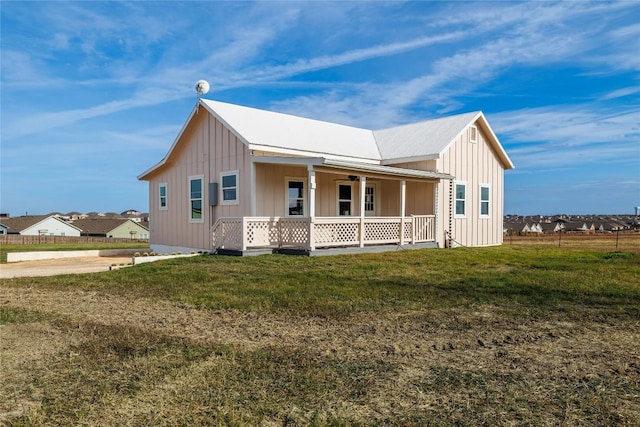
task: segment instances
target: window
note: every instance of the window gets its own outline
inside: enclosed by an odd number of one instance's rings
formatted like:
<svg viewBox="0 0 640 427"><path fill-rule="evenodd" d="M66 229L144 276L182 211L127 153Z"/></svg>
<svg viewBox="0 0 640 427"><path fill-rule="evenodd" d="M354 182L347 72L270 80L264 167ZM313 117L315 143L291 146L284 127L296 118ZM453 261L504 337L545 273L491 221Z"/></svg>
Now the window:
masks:
<svg viewBox="0 0 640 427"><path fill-rule="evenodd" d="M221 188L221 205L228 205L239 204L238 193L238 171L230 171L228 172L223 172L220 174Z"/></svg>
<svg viewBox="0 0 640 427"><path fill-rule="evenodd" d="M167 202L167 184L162 182L159 186L159 209L162 210L166 210L168 209Z"/></svg>
<svg viewBox="0 0 640 427"><path fill-rule="evenodd" d="M196 177L189 177L190 211L190 222L203 222L203 176L198 176Z"/></svg>
<svg viewBox="0 0 640 427"><path fill-rule="evenodd" d="M489 185L483 184L480 187L480 216L489 217L490 195L490 189Z"/></svg>
<svg viewBox="0 0 640 427"><path fill-rule="evenodd" d="M287 199L286 216L305 216L305 189L304 180L293 178L287 179Z"/></svg>
<svg viewBox="0 0 640 427"><path fill-rule="evenodd" d="M343 216L350 216L352 213L352 188L351 184L346 185L342 184L338 184L338 215Z"/></svg>
<svg viewBox="0 0 640 427"><path fill-rule="evenodd" d="M455 216L464 217L466 213L466 183L455 183Z"/></svg>
<svg viewBox="0 0 640 427"><path fill-rule="evenodd" d="M471 143L476 143L477 141L477 134L478 134L476 126L471 126L469 130L469 139Z"/></svg>

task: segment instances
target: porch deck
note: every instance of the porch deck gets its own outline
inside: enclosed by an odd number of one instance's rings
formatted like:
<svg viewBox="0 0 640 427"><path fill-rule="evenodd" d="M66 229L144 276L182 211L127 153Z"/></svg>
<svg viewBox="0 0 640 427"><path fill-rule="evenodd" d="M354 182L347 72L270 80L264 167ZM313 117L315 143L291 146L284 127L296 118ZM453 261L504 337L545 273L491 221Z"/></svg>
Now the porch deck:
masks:
<svg viewBox="0 0 640 427"><path fill-rule="evenodd" d="M213 253L218 255L241 256L255 256L271 254L279 254L303 256L326 256L365 253L374 253L393 252L403 250L433 249L438 248L436 242L426 242L424 243L410 244L402 246L396 245L376 245L361 247L345 247L323 248L312 251L301 249L276 248L272 249L268 248L262 249L249 249L245 251L239 250L219 249Z"/></svg>
<svg viewBox="0 0 640 427"><path fill-rule="evenodd" d="M211 227L212 248L214 252L243 254L249 252L266 253L270 251L315 254L319 248L324 254L335 253L393 250L405 246L420 246L437 247L435 236L435 215L413 215L408 217L314 217L310 218L274 217L257 217L221 218Z"/></svg>

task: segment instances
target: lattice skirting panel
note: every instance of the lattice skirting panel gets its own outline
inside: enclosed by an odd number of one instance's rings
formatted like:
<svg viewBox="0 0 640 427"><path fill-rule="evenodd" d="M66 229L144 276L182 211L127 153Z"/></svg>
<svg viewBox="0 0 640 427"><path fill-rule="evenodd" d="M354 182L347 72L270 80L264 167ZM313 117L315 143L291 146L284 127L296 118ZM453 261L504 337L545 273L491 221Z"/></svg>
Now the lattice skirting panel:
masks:
<svg viewBox="0 0 640 427"><path fill-rule="evenodd" d="M357 244L359 241L359 223L333 223L331 224L325 223L314 224L314 241L316 246L336 246L353 244Z"/></svg>

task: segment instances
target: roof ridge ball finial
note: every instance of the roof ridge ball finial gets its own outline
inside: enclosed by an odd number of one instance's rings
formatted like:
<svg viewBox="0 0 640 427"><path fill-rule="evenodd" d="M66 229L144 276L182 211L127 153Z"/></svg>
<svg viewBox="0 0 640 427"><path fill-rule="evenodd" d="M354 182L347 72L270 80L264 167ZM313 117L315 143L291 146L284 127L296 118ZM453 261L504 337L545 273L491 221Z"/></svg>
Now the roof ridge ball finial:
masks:
<svg viewBox="0 0 640 427"><path fill-rule="evenodd" d="M199 98L210 91L210 87L209 83L205 80L200 80L196 82L195 87L198 99Z"/></svg>

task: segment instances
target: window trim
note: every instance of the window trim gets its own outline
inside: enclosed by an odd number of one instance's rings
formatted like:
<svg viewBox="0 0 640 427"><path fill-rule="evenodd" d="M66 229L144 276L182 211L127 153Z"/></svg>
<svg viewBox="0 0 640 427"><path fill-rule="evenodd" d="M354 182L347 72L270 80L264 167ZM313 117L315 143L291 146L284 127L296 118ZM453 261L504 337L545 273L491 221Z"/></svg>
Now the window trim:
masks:
<svg viewBox="0 0 640 427"><path fill-rule="evenodd" d="M159 210L163 211L168 210L168 200L167 196L168 190L168 185L165 181L164 183L159 183L158 190L158 197L159 195L158 206ZM162 196L162 188L164 188L164 192L165 194L166 195ZM164 207L162 204L162 200L164 197Z"/></svg>
<svg viewBox="0 0 640 427"><path fill-rule="evenodd" d="M233 170L229 171L224 171L219 174L220 180L220 184L219 205L239 205L239 174L238 170ZM236 180L235 187L224 187L223 182L223 178L229 176L235 176ZM234 188L236 192L236 196L235 199L225 200L224 197L224 192L225 188L229 189Z"/></svg>
<svg viewBox="0 0 640 427"><path fill-rule="evenodd" d="M478 139L478 130L476 125L471 125L469 129L469 142L472 143L477 143Z"/></svg>
<svg viewBox="0 0 640 427"><path fill-rule="evenodd" d="M190 223L204 223L204 205L205 207L204 198L204 175L195 175L188 177L188 187L189 203L188 208L189 212L188 214ZM196 180L200 180L201 184L201 191L200 198L192 198L191 191L191 183ZM193 218L193 202L199 200L201 203L201 211L200 218Z"/></svg>
<svg viewBox="0 0 640 427"><path fill-rule="evenodd" d="M479 216L482 218L488 218L490 217L491 209L490 211L491 205L491 188L489 184L480 184L479 189ZM487 200L483 200L482 194L482 190L483 188L487 188L488 192L488 196ZM482 209L483 203L487 203L487 213L485 214L482 213Z"/></svg>
<svg viewBox="0 0 640 427"><path fill-rule="evenodd" d="M308 192L307 182L307 178L286 176L285 178L284 187L285 194L284 201L285 206L284 207L285 217L290 217L294 218L299 217L301 218L308 217L308 201L307 203L308 196L307 192ZM303 215L289 215L289 204L290 200L289 195L289 182L302 182L303 186L302 196L303 206Z"/></svg>
<svg viewBox="0 0 640 427"><path fill-rule="evenodd" d="M454 184L454 192L453 196L454 202L454 218L466 218L468 194L467 189L467 183L463 181L455 181ZM464 186L464 199L457 199L457 186ZM464 212L461 214L459 214L457 209L458 201L464 201Z"/></svg>
<svg viewBox="0 0 640 427"><path fill-rule="evenodd" d="M346 183L342 182L336 182L336 210L337 216L353 216L354 212L354 196L353 183L351 182ZM340 211L340 203L348 201L345 199L340 199L340 186L347 186L351 188L351 197L349 201L350 205L349 211L349 215L343 215Z"/></svg>

